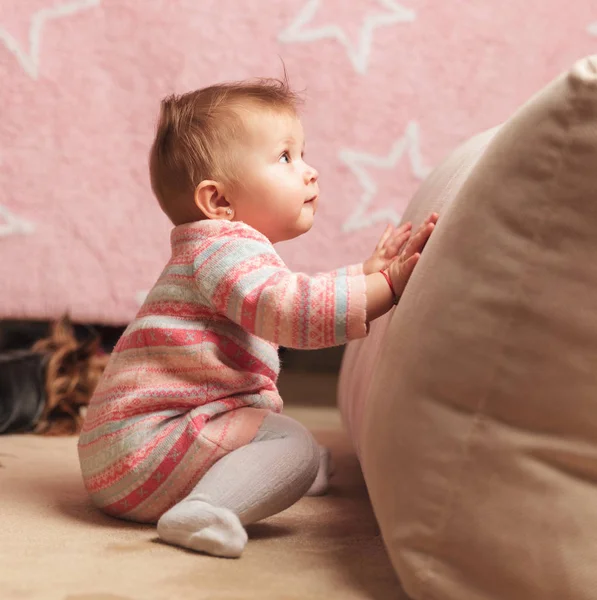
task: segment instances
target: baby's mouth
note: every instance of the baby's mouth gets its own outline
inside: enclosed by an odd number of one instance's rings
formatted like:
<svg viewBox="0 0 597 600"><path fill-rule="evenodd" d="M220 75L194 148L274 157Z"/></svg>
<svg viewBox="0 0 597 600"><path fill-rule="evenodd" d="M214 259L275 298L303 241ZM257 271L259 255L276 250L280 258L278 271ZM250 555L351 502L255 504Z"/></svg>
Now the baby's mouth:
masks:
<svg viewBox="0 0 597 600"><path fill-rule="evenodd" d="M316 195L306 200L305 203L312 203L317 199L318 195Z"/></svg>

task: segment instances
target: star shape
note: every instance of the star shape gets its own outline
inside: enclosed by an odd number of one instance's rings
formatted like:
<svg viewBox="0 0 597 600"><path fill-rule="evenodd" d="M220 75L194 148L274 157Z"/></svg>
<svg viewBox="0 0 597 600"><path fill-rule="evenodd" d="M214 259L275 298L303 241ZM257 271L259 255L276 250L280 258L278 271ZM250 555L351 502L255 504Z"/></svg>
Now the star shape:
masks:
<svg viewBox="0 0 597 600"><path fill-rule="evenodd" d="M401 217L393 208L389 207L370 213L368 211L373 200L378 191L376 183L368 171L368 167L389 170L395 167L406 153L408 156L412 172L419 179L423 179L430 173L430 168L423 164L420 148L420 136L418 123L411 121L407 125L403 136L396 140L387 156L377 156L348 149L339 150L339 158L348 166L359 182L363 190L356 209L343 224L342 231L349 232L365 228L380 222L394 221L397 225Z"/></svg>
<svg viewBox="0 0 597 600"><path fill-rule="evenodd" d="M393 25L397 23L411 22L415 20L415 12L402 6L393 0L377 0L381 7L386 9L382 12L368 13L363 20L359 34L359 38L356 44L352 42L342 27L336 24L319 27L308 27L325 0L308 0L293 22L283 31L279 35L279 41L286 43L301 42L310 42L325 39L334 39L343 45L356 71L361 74L366 72L369 60L374 31L378 28Z"/></svg>
<svg viewBox="0 0 597 600"><path fill-rule="evenodd" d="M6 207L0 204L0 237L7 237L11 235L26 234L32 234L35 230L35 226L30 222L18 217Z"/></svg>
<svg viewBox="0 0 597 600"><path fill-rule="evenodd" d="M33 79L37 79L39 75L40 52L43 29L48 22L60 19L99 5L102 0L73 0L54 6L40 9L32 15L29 25L29 49L23 49L16 40L7 30L0 26L0 42L14 55L25 71Z"/></svg>

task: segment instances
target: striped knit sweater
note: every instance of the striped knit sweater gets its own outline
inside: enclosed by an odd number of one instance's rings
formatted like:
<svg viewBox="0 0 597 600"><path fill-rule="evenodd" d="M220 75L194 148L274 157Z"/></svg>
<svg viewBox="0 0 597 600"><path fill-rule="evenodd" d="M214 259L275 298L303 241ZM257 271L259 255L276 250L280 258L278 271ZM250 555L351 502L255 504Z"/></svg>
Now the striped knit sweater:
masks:
<svg viewBox="0 0 597 600"><path fill-rule="evenodd" d="M360 265L313 277L290 272L265 236L244 223L208 220L174 227L171 236L172 256L139 312L118 342L89 406L78 447L84 482L94 503L109 514L141 522L155 522L166 510L186 496L214 462L229 452L252 441L267 411L281 412L282 401L276 387L279 372L278 345L306 349L329 347L366 335L366 311L365 278Z"/></svg>

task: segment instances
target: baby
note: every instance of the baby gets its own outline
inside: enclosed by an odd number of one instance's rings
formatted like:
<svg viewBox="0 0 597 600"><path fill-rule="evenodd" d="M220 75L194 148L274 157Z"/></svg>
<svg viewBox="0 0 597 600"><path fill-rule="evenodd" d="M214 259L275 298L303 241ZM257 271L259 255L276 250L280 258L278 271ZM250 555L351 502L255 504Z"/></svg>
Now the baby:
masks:
<svg viewBox="0 0 597 600"><path fill-rule="evenodd" d="M281 414L282 402L276 386L279 370L278 346L306 349L330 347L367 335L369 322L386 313L398 301L438 218L432 214L413 236L410 223L396 229L389 225L372 255L364 263L313 276L290 272L272 245L302 235L311 229L319 201L318 172L304 160L304 134L297 112L297 98L284 80L260 80L214 86L164 100L149 161L152 187L160 205L174 225L171 235L171 257L139 312L119 340L89 406L78 446L84 482L93 502L107 514L137 522L156 523L162 541L215 556L239 557L248 541L245 526L285 510L306 494L323 493L327 486L328 457L304 426Z"/></svg>

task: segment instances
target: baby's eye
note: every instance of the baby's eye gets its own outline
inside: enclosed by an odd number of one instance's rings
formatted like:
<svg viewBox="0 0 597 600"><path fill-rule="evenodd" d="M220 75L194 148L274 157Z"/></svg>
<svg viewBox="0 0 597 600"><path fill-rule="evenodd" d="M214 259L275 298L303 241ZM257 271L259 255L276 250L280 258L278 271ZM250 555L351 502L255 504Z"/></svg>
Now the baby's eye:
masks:
<svg viewBox="0 0 597 600"><path fill-rule="evenodd" d="M280 156L279 161L279 162L288 163L290 162L290 156L288 152L286 151Z"/></svg>

